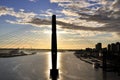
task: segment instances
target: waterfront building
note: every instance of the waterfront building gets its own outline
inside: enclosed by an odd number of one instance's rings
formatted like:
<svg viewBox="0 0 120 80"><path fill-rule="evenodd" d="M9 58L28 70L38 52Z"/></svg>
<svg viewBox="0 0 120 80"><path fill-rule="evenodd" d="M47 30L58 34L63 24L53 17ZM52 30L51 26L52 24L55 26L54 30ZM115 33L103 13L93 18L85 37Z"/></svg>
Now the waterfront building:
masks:
<svg viewBox="0 0 120 80"><path fill-rule="evenodd" d="M116 52L120 52L120 42L116 42Z"/></svg>
<svg viewBox="0 0 120 80"><path fill-rule="evenodd" d="M109 53L111 50L111 44L108 44L107 49Z"/></svg>
<svg viewBox="0 0 120 80"><path fill-rule="evenodd" d="M107 48L108 52L114 54L118 55L120 52L120 42L115 42L117 43L108 44Z"/></svg>
<svg viewBox="0 0 120 80"><path fill-rule="evenodd" d="M113 43L111 45L111 50L112 52L116 52L116 45L117 44Z"/></svg>
<svg viewBox="0 0 120 80"><path fill-rule="evenodd" d="M95 46L96 51L101 51L102 49L102 43L97 43Z"/></svg>

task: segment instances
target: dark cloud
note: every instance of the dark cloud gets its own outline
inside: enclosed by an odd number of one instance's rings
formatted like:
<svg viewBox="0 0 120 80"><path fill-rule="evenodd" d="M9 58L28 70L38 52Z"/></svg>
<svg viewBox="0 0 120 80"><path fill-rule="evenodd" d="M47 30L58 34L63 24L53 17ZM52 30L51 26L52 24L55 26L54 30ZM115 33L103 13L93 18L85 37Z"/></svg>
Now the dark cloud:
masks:
<svg viewBox="0 0 120 80"><path fill-rule="evenodd" d="M50 25L51 24L51 20L43 19L38 18L34 18L30 21L26 23L28 23L38 25Z"/></svg>
<svg viewBox="0 0 120 80"><path fill-rule="evenodd" d="M108 26L105 27L85 27L85 26L76 26L76 25L73 25L71 24L71 25L69 24L69 26L64 26L62 28L65 28L65 29L72 29L72 30L85 30L85 31L100 31L100 32L119 32L120 31L120 26L119 25L116 25L115 27L109 25L109 23ZM63 23L64 25L65 23ZM66 25L67 25L67 24ZM117 26L117 27L116 27Z"/></svg>
<svg viewBox="0 0 120 80"><path fill-rule="evenodd" d="M71 30L100 31L100 32L116 32L116 33L119 33L120 30L120 24L118 23L117 24L111 23L111 24L108 23L108 24L106 24L105 26L102 27L85 27L85 26L79 26L74 24L67 23L62 21L57 21L57 25L60 25L61 26L61 28L64 28L64 29L71 29ZM30 22L27 22L31 24L38 25L40 26L40 25L51 25L51 20L39 19L39 18L34 18L34 19L32 19ZM110 25L113 24L113 25ZM113 26L114 25L114 26Z"/></svg>
<svg viewBox="0 0 120 80"><path fill-rule="evenodd" d="M6 7L0 6L0 11L5 10L7 10Z"/></svg>
<svg viewBox="0 0 120 80"><path fill-rule="evenodd" d="M120 32L117 33L120 38Z"/></svg>

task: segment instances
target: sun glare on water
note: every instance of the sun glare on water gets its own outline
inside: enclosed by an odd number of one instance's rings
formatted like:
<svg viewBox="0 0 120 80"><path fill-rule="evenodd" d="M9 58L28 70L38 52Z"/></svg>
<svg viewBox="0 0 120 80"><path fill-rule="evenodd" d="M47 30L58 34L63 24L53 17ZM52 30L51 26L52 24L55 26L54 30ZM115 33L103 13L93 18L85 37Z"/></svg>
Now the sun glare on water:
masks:
<svg viewBox="0 0 120 80"><path fill-rule="evenodd" d="M52 55L51 57L51 52L46 53L48 54L48 68L51 69L52 69L52 57L51 59ZM61 65L60 63L61 59L61 52L57 52L57 69L59 69Z"/></svg>

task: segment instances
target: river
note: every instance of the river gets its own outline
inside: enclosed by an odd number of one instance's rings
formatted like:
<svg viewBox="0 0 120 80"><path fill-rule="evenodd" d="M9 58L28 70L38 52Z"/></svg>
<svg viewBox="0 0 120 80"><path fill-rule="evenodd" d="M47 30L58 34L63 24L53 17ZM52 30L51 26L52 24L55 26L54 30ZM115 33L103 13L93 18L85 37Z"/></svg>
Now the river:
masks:
<svg viewBox="0 0 120 80"><path fill-rule="evenodd" d="M51 60L51 53L46 51L38 51L37 54L33 55L17 57L5 58L0 58L0 80L51 80L50 78ZM107 73L103 73L102 70L103 69L94 69L91 64L86 63L82 61L74 56L73 52L58 52L58 56L57 67L59 70L59 76L58 80L120 80L120 77L116 74L111 72Z"/></svg>

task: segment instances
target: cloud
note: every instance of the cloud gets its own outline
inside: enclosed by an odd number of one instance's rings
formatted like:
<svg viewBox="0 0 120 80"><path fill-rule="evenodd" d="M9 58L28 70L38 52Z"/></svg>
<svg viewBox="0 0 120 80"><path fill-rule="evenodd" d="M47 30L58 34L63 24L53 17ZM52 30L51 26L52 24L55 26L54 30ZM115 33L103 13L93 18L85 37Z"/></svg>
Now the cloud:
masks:
<svg viewBox="0 0 120 80"><path fill-rule="evenodd" d="M120 30L119 24L118 26L114 28L112 25L111 27L108 23L108 26L104 27L91 27L79 26L71 24L64 23L62 22L58 22L58 24L62 25L62 28L76 30L81 30L92 31L96 31L109 32L119 32ZM66 26L63 26L64 25Z"/></svg>
<svg viewBox="0 0 120 80"><path fill-rule="evenodd" d="M94 3L87 2L86 0L82 0L77 2L77 0L73 1L71 1L71 0L67 2L69 3L61 2L58 4L65 4L61 6L64 8L60 14L61 17L63 13L66 16L62 18L57 18L57 25L58 25L62 28L66 29L75 30L93 31L104 32L117 32L115 33L120 34L119 32L120 30L120 17L119 19L120 13L119 15L120 10L115 6L118 6L117 2L119 1L117 0L113 2L111 0L112 5L108 5L108 2L107 2L103 0L102 3L103 6L99 6L99 8L93 10L93 8L89 8L89 6L93 5L100 2L99 0L95 2L92 0ZM16 19L15 21L7 20L6 21L13 24L29 24L35 26L40 27L44 25L51 25L51 19L50 19L52 14L55 13L57 13L61 11L58 11L55 12L51 9L49 9L45 11L40 11L43 13L39 14L36 14L32 12L25 12L25 10L23 9L21 9L17 12L15 12L13 8L1 7L0 8L0 16L7 15L13 16L17 18ZM77 5L81 3L79 2L82 2L87 5L82 6L82 4L80 7ZM59 2L59 0L55 1L56 0L52 0L52 2ZM48 16L48 18L41 18L45 16ZM74 4L77 3L79 3L78 4ZM87 12L88 10L88 14ZM111 7L108 7L109 6Z"/></svg>
<svg viewBox="0 0 120 80"><path fill-rule="evenodd" d="M8 14L7 13L7 11L11 11L12 9L13 8L9 8L9 10L5 7L1 6L3 7L0 7L0 16Z"/></svg>
<svg viewBox="0 0 120 80"><path fill-rule="evenodd" d="M31 20L32 18L36 16L36 14L32 12L24 12L24 9L20 9L19 12L15 12L13 8L4 7L0 7L0 16L9 15L14 17L18 19L19 19L19 23L20 21L25 22Z"/></svg>
<svg viewBox="0 0 120 80"><path fill-rule="evenodd" d="M90 16L86 15L89 20L90 17L90 20L98 21L105 22L112 20L116 20L116 19L120 18L120 13L119 15L120 11L120 6L118 5L120 2L119 0L111 1L113 0L108 1L106 0L102 0L103 4L101 4L102 6L97 9L94 13L94 15L90 15L92 16L88 15Z"/></svg>
<svg viewBox="0 0 120 80"><path fill-rule="evenodd" d="M37 26L44 25L50 25L51 21L50 23L50 20L39 18L36 17L39 16L39 15L32 12L25 12L24 9L21 9L17 12L15 12L13 8L4 7L0 7L0 16L3 16L8 15L12 16L16 18L16 20L12 21L14 20L6 20L6 22L8 22L12 24L29 24ZM48 13L48 12L49 11L45 12ZM50 11L49 14L50 16Z"/></svg>
<svg viewBox="0 0 120 80"><path fill-rule="evenodd" d="M39 27L43 25L51 25L51 19L50 19L53 14L53 10L49 9L45 11L41 11L42 13L41 14L37 14L32 12L25 12L25 10L23 9L19 9L18 13L17 11L16 13L13 8L4 7L0 7L0 16L3 16L8 15L12 16L16 18L16 20L6 20L6 22L13 24L23 24L23 25L27 24L28 26L28 24ZM58 11L55 11L55 13L58 13ZM60 16L62 15L58 15L56 16Z"/></svg>
<svg viewBox="0 0 120 80"><path fill-rule="evenodd" d="M120 38L120 32L117 33Z"/></svg>
<svg viewBox="0 0 120 80"><path fill-rule="evenodd" d="M51 18L52 15L55 14L58 16L56 17L61 17L62 16L61 11L58 10L48 9L44 11L42 9L41 12L39 15L39 16L47 18Z"/></svg>
<svg viewBox="0 0 120 80"><path fill-rule="evenodd" d="M73 23L66 22L61 20L62 21L58 20L57 21L57 25L61 26L61 28L73 30L80 30L89 31L93 31L108 32L115 32L119 33L120 29L119 25L120 26L119 22L118 24L113 24L117 27L113 27L113 25L107 24L106 23L105 27L88 27L84 25L80 26L81 25L77 25ZM39 27L45 25L51 25L51 20L50 19L46 19L36 18L34 17L30 18L28 17L29 20L25 20L27 19L23 20L24 19L20 20L15 21L5 20L8 22L14 24L29 24L34 26L38 26Z"/></svg>
<svg viewBox="0 0 120 80"><path fill-rule="evenodd" d="M30 18L32 19L28 21L18 20L14 21L10 20L6 20L6 22L13 24L17 24L26 25L31 25L35 27L44 27L42 26L47 27L49 27L46 25L51 25L51 21L49 20L37 18Z"/></svg>
<svg viewBox="0 0 120 80"><path fill-rule="evenodd" d="M71 0L64 2L65 1L61 2L60 0L50 0L53 1L54 3L58 3L59 6L63 7L63 9L62 13L65 14L65 15L70 17L71 16L73 18L72 16L74 15L76 16L74 20L75 20L80 23L82 23L80 24L74 24L74 21L72 25L68 24L68 27L66 23L65 25L67 26L62 26L62 28L68 29L79 30L96 31L114 32L116 32L118 34L119 34L120 28L120 0ZM71 13L76 13L74 14L69 14ZM92 27L92 26L96 26L97 27ZM89 23L93 23L93 25L91 24ZM82 24L84 24L84 25L81 25ZM85 25L86 24L87 24L89 25Z"/></svg>
<svg viewBox="0 0 120 80"><path fill-rule="evenodd" d="M61 28L73 30L81 30L90 31L94 31L107 32L115 32L119 33L120 29L119 25L120 27L120 24L113 24L117 26L115 27L111 26L113 25L106 24L106 28L105 26L103 27L91 27L79 26L74 24L66 23L68 22L57 21L57 25L60 25L61 27ZM38 18L34 18L36 19L33 19L29 22L28 23L36 25L40 25L38 26L43 25L51 25L51 20L47 20L45 19L43 20L42 18L42 20Z"/></svg>
<svg viewBox="0 0 120 80"><path fill-rule="evenodd" d="M68 16L80 16L78 14L69 10L64 10L63 8L62 13Z"/></svg>
<svg viewBox="0 0 120 80"><path fill-rule="evenodd" d="M30 21L25 23L28 23L32 25L38 26L39 27L45 25L51 25L51 20L43 19L38 18L34 18Z"/></svg>
<svg viewBox="0 0 120 80"><path fill-rule="evenodd" d="M28 0L31 2L36 2L38 0Z"/></svg>
<svg viewBox="0 0 120 80"><path fill-rule="evenodd" d="M62 2L71 2L71 0L50 0L51 3L55 3Z"/></svg>

